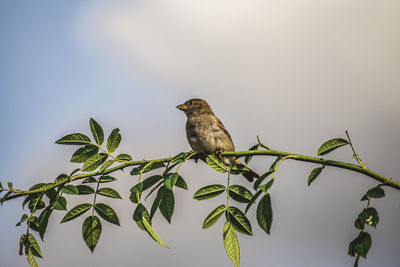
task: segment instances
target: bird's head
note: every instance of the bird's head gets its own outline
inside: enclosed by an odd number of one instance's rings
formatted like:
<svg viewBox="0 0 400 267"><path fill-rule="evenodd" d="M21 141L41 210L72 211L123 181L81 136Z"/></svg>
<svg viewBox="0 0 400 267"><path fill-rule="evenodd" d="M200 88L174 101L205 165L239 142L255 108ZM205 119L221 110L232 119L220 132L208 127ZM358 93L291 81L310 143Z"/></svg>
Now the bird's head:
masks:
<svg viewBox="0 0 400 267"><path fill-rule="evenodd" d="M188 100L183 104L177 106L177 108L183 111L184 111L187 116L188 117L194 114L202 114L204 113L213 114L213 113L210 107L206 101L202 99L191 99L189 100Z"/></svg>

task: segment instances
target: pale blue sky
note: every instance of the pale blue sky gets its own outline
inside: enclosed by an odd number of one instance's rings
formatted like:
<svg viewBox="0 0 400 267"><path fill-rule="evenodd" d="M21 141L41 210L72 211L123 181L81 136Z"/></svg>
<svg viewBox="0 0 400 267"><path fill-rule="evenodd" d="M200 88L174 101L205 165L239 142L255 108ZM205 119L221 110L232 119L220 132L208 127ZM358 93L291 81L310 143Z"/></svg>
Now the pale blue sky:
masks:
<svg viewBox="0 0 400 267"><path fill-rule="evenodd" d="M88 121L91 116L101 123L107 135L115 126L121 129L123 140L119 152L131 153L135 159L161 157L189 150L184 131L185 116L174 107L192 96L205 98L231 133L238 150L245 150L255 143L257 133L263 141L275 149L313 155L321 143L332 137L344 137L344 131L349 129L358 151L369 168L399 180L400 136L399 116L400 58L400 2L392 0L372 1L359 0L293 1L179 1L41 1L0 1L0 146L3 152L0 162L0 181L14 181L14 187L25 188L40 181L50 181L60 173L72 170L80 166L68 162L75 148L54 145L54 141L68 133L81 132L89 134ZM354 218L365 206L359 200L365 191L376 183L357 174L328 168L310 188L305 185L308 174L314 166L285 161L271 190L275 214L271 236L266 236L257 226L253 210L250 215L256 237L239 236L242 266L352 266L353 259L347 256L347 244L357 233L353 227ZM120 179L115 186L125 198L121 201L107 201L119 212L122 228L103 223L103 234L93 256L81 238L81 219L61 225L62 212L51 220L45 243L40 243L45 256L39 266L132 266L134 260L140 266L227 266L232 266L223 248L221 221L215 228L204 231L200 227L207 214L224 199L207 202L195 202L191 196L199 188L208 183L225 183L225 176L215 173L202 164L189 163L182 168L182 175L188 180L189 192L177 191L177 204L172 226L159 217L154 220L155 227L172 249L161 248L138 229L132 221L133 206L128 199L129 189L137 180L126 174L117 174ZM373 242L367 261L361 260L361 266L377 266L394 267L400 262L399 193L387 188L387 197L372 204L380 211L381 221L376 230L371 230ZM24 228L13 227L21 215L20 201L13 201L0 208L0 267L27 266L25 258L18 256L17 245ZM352 162L350 149L345 148L330 155L335 159ZM260 172L265 171L267 159L255 159L251 167ZM70 199L69 207L78 202L75 197Z"/></svg>

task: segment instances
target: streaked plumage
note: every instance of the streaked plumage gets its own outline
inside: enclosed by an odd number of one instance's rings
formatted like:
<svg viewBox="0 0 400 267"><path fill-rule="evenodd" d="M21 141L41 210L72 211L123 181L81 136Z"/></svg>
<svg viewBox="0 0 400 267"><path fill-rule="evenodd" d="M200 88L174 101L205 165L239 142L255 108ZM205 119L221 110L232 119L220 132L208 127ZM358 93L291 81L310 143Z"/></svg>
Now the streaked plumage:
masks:
<svg viewBox="0 0 400 267"><path fill-rule="evenodd" d="M211 108L205 100L199 99L191 99L176 107L185 112L187 117L186 128L186 133L188 141L192 149L206 154L228 151L234 151L234 145L230 135L222 123L214 114ZM254 177L259 178L258 174L251 170L243 174L251 183ZM222 161L228 166L234 158L232 157L222 157ZM238 165L245 165L236 159L234 163Z"/></svg>

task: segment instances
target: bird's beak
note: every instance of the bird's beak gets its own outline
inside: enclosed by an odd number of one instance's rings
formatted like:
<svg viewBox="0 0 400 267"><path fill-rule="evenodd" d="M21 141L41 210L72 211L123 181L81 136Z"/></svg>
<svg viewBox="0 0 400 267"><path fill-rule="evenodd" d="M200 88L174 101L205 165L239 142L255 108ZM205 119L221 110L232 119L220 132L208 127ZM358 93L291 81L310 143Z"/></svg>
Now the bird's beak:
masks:
<svg viewBox="0 0 400 267"><path fill-rule="evenodd" d="M177 108L183 111L187 111L188 110L188 106L184 104L180 104L182 105L178 105Z"/></svg>

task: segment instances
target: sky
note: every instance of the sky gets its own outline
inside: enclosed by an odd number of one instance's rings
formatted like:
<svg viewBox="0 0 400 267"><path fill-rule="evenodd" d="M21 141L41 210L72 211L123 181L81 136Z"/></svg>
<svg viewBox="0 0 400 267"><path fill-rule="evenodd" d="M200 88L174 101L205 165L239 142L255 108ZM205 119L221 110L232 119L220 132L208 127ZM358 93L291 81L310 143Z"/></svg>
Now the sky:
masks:
<svg viewBox="0 0 400 267"><path fill-rule="evenodd" d="M0 182L12 181L15 188L28 188L35 183L52 180L59 174L81 166L68 162L75 148L56 145L54 141L74 131L90 135L89 118L95 118L108 134L117 126L122 132L122 144L116 153L129 153L136 159L163 157L190 150L184 131L185 115L174 107L192 97L205 98L231 134L237 150L246 150L256 143L256 136L273 149L314 156L322 142L335 137L345 137L345 129L349 131L358 153L370 169L399 181L400 137L400 78L400 2L393 0L374 1L370 0L276 1L182 1L122 1L17 1L5 0L0 2L0 144L2 149ZM103 232L93 256L81 238L81 218L59 225L63 212L52 217L42 248L44 259L38 260L40 266L196 266L233 266L225 253L222 240L222 221L208 231L200 228L209 212L224 201L224 196L204 202L193 201L192 194L203 185L226 182L226 176L213 171L204 164L189 162L182 167L181 173L188 183L189 191L177 190L174 216L170 225L158 214L154 221L155 228L171 249L162 248L136 227L132 219L134 206L128 199L130 187L137 183L137 177L118 172L116 186L124 200L101 200L115 207L121 221L121 227L103 223ZM257 225L254 208L248 213L254 230L254 237L239 235L242 266L352 266L353 258L347 256L348 243L358 234L352 223L365 204L359 200L376 182L361 175L328 167L311 187L307 187L307 176L316 165L285 161L279 170L271 193L275 219L269 237ZM381 215L378 228L370 231L373 242L367 261L361 259L361 266L397 266L400 261L399 246L400 196L396 190L387 188L385 198L371 202ZM21 200L8 202L0 208L1 266L27 266L26 258L18 256L19 237L26 229L14 226L22 214ZM333 159L356 163L348 146L327 155ZM273 158L259 156L249 165L260 174L267 169ZM85 200L70 196L69 208ZM246 185L246 180L235 177L235 183Z"/></svg>

